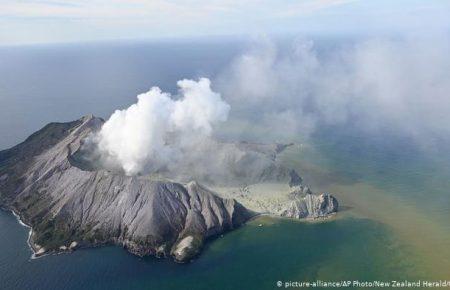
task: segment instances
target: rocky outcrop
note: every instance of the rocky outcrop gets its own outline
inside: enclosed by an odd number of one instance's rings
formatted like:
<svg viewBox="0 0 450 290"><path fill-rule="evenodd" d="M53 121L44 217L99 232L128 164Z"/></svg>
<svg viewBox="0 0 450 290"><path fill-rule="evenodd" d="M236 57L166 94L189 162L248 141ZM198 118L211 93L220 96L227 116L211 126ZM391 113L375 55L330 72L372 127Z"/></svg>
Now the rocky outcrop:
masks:
<svg viewBox="0 0 450 290"><path fill-rule="evenodd" d="M104 121L90 115L79 120L68 123L51 123L15 147L0 152L0 204L4 207L13 210L20 216L21 220L32 228L30 243L37 255L110 243L121 245L134 254L141 256L148 255L165 256L172 255L179 262L187 261L199 252L205 240L216 236L239 226L254 215L233 199L223 199L196 182L184 184L162 180L154 180L140 176L128 176L99 169L94 171L84 170L76 166L72 161L71 156L80 149L82 142L90 133L99 129Z"/></svg>
<svg viewBox="0 0 450 290"><path fill-rule="evenodd" d="M283 208L279 211L279 215L285 217L301 219L302 218L311 219L322 218L327 217L334 213L338 211L338 202L331 194L327 193L323 193L319 195L315 195L308 192L304 197L297 196L291 201L285 204Z"/></svg>

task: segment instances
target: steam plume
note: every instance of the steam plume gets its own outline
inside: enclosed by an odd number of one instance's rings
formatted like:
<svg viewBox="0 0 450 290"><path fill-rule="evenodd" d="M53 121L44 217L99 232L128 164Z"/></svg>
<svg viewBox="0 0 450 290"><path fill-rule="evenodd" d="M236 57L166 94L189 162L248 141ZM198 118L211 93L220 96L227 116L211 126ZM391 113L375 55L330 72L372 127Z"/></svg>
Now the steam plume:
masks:
<svg viewBox="0 0 450 290"><path fill-rule="evenodd" d="M144 170L149 171L156 171L179 159L183 158L184 151L200 143L202 139L211 135L216 124L227 120L230 106L224 102L219 94L211 90L209 78L202 78L198 81L188 80L178 80L179 94L175 99L168 93L163 92L157 87L153 87L146 93L138 95L138 102L123 110L116 110L102 128L96 137L99 151L108 162L118 164L127 174L132 175Z"/></svg>
<svg viewBox="0 0 450 290"><path fill-rule="evenodd" d="M434 36L415 36L391 39L374 39L335 43L333 47L317 47L313 41L305 40L294 41L288 49L266 39L259 41L251 49L235 59L233 63L215 81L216 86L233 109L227 123L239 124L237 131L241 128L251 128L241 135L247 136L249 131L261 131L266 143L271 134L273 139L289 139L300 135L306 137L322 126L340 126L356 128L366 133L383 135L387 128L396 135L405 137L415 141L423 147L442 139L450 140L450 96L450 60L448 53L450 46L450 39L447 34Z"/></svg>

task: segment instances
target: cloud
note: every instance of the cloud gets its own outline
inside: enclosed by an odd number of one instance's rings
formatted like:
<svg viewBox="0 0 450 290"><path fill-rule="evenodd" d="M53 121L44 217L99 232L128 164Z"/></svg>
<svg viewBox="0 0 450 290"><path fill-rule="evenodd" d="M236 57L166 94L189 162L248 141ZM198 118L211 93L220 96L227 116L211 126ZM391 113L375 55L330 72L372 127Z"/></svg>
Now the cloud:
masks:
<svg viewBox="0 0 450 290"><path fill-rule="evenodd" d="M421 30L425 31L444 30L450 28L449 14L450 6L446 1L431 0L423 3L402 0L394 1L322 0L305 0L301 1L279 0L251 0L247 1L227 0L213 0L209 1L191 0L37 0L28 1L19 0L5 0L0 2L0 44L78 41L114 39L133 39L195 37L214 35L251 35L263 33L274 34L298 33L317 34L355 34L406 33Z"/></svg>
<svg viewBox="0 0 450 290"><path fill-rule="evenodd" d="M20 43L47 42L133 38L179 37L257 33L274 26L284 26L280 21L284 22L288 19L311 14L332 7L339 6L349 1L337 0L302 1L295 5L290 1L260 0L241 1L231 0L214 0L210 1L190 0L185 1L159 0L69 0L65 1L53 0L36 0L32 1L14 0L3 0L0 5L0 43Z"/></svg>
<svg viewBox="0 0 450 290"><path fill-rule="evenodd" d="M122 18L138 18L152 15L156 17L158 13L175 13L180 12L181 7L173 4L169 1L158 0L154 1L142 1L136 0L132 1L112 0L108 1L104 0L95 0L89 1L79 0L57 1L29 1L7 0L2 4L2 8L0 15L7 17L22 18L40 18L44 19L49 18L72 19L89 19L93 20L97 19Z"/></svg>
<svg viewBox="0 0 450 290"><path fill-rule="evenodd" d="M32 1L10 0L5 0L2 4L0 15L11 17L38 17L45 18L49 17L68 18L130 18L134 19L138 18L151 16L159 18L158 14L162 13L166 16L176 16L184 18L194 16L205 16L218 13L225 14L240 12L245 13L255 9L260 9L266 7L266 13L273 9L276 14L287 16L296 13L307 13L350 2L350 0L333 0L303 1L294 5L277 1L258 1L254 0L245 2L232 0L195 1L141 0L93 0L89 1L83 0L52 1L38 0Z"/></svg>
<svg viewBox="0 0 450 290"><path fill-rule="evenodd" d="M304 14L308 14L323 10L337 6L343 5L358 1L359 0L318 0L314 1L298 1L290 5L287 9L283 9L275 14L279 17L291 17Z"/></svg>

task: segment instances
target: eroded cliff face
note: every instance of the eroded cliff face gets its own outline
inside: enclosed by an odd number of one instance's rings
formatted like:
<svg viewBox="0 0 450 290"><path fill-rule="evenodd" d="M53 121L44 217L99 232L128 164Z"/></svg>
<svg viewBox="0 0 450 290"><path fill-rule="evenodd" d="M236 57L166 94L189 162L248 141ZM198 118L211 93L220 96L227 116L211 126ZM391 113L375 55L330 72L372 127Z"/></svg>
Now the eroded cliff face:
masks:
<svg viewBox="0 0 450 290"><path fill-rule="evenodd" d="M187 261L199 252L205 239L210 238L239 226L251 217L252 213L234 200L221 198L196 182L185 184L167 181L157 181L138 176L127 176L103 170L89 171L80 169L71 163L71 155L80 148L83 139L102 125L103 120L90 116L71 123L51 123L31 136L24 142L8 150L0 152L0 201L3 206L16 212L26 224L30 225L33 230L29 241L36 253L41 254L73 248L110 243L122 245L131 252L140 256L147 255L167 256L172 254L177 261Z"/></svg>
<svg viewBox="0 0 450 290"><path fill-rule="evenodd" d="M338 202L331 194L327 193L323 193L316 195L311 193L307 193L303 196L291 196L291 200L286 202L282 207L277 213L278 214L283 217L295 218L300 219L304 218L309 219L314 219L327 217L331 214L337 212L338 208Z"/></svg>

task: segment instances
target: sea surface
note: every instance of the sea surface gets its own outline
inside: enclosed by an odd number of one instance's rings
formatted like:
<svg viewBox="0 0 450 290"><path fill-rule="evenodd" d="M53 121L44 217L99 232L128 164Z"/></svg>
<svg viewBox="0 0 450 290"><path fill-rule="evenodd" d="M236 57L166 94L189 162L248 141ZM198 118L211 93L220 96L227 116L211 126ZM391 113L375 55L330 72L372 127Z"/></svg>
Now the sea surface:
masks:
<svg viewBox="0 0 450 290"><path fill-rule="evenodd" d="M382 138L353 129L343 128L323 128L301 146L293 146L283 154L284 162L299 171L305 181L315 189L334 193L341 202L341 211L335 218L314 223L262 217L209 243L201 254L194 262L182 265L174 263L169 259L138 258L115 246L80 250L68 254L52 255L32 260L27 243L28 229L20 225L11 213L0 210L0 289L277 289L277 282L358 280L362 281L419 280L450 279L450 156L444 148L419 148L406 139L386 135ZM174 84L180 78L204 76L213 77L241 51L245 44L223 41L218 42L136 43L120 44L114 43L0 48L0 150L14 145L50 121L70 121L90 112L106 118L114 109L128 106L135 101L135 95L155 85L172 92L176 91Z"/></svg>

